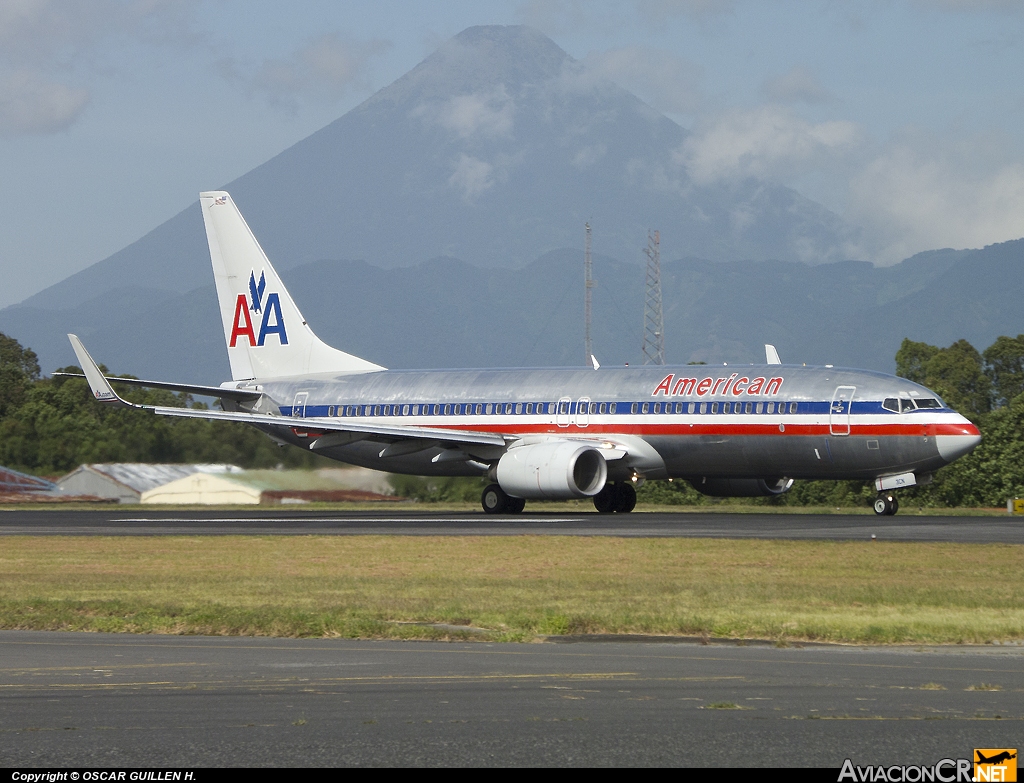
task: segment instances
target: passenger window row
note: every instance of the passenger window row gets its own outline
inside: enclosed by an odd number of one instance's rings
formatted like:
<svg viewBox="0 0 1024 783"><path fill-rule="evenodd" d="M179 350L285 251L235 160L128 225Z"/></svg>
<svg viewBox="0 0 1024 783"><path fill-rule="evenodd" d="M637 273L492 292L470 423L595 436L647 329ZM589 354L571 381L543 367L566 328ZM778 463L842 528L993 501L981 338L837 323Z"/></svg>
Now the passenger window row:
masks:
<svg viewBox="0 0 1024 783"><path fill-rule="evenodd" d="M678 403L671 403L632 403L630 411L634 414L662 413L662 406L665 413L708 414L728 413L743 414L772 414L776 413L776 402L763 403L743 402ZM789 413L794 414L798 412L797 403L792 401L789 405ZM778 406L778 414L786 413L786 403L780 402Z"/></svg>
<svg viewBox="0 0 1024 783"><path fill-rule="evenodd" d="M557 415L581 414L602 415L625 412L627 404L630 414L729 414L776 414L776 402L741 402L663 403L659 402L627 403L586 402L574 403L562 401L558 403L477 403L455 404L400 404L329 406L326 413L330 417L344 417L488 415ZM792 401L788 406L788 412L795 415L798 411L798 404ZM780 401L777 405L777 413L786 413L786 403Z"/></svg>
<svg viewBox="0 0 1024 783"><path fill-rule="evenodd" d="M505 414L527 415L547 413L554 415L556 403L530 403L502 403L432 404L401 404L328 406L327 416L331 417L394 416L486 415ZM614 412L615 403L612 407Z"/></svg>

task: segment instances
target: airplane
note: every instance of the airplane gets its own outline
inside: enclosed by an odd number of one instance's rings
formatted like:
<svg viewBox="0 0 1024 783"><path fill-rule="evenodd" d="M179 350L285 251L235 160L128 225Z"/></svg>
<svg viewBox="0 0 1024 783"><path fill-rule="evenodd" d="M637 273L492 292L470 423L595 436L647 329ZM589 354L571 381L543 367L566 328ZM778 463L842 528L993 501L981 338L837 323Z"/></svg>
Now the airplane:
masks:
<svg viewBox="0 0 1024 783"><path fill-rule="evenodd" d="M890 516L899 509L894 490L928 482L936 470L970 452L980 441L979 429L927 388L896 376L864 370L783 365L774 346L767 346L765 365L600 367L549 369L391 370L326 345L314 334L227 191L200 193L232 379L215 386L105 377L78 337L68 335L96 400L107 404L142 408L158 415L242 422L256 427L281 444L290 444L346 463L389 472L429 476L487 476L480 504L490 514L519 514L528 500L591 498L599 513L629 513L636 504L636 487L648 480L686 479L701 493L722 497L774 496L788 491L796 479L855 479L875 481L874 512ZM156 388L218 398L221 410L138 405L122 400L111 384Z"/></svg>
<svg viewBox="0 0 1024 783"><path fill-rule="evenodd" d="M1003 751L990 758L985 757L979 750L975 750L977 757L976 764L988 764L997 765L1004 761L1011 760L1016 758L1016 753L1011 753L1008 751Z"/></svg>

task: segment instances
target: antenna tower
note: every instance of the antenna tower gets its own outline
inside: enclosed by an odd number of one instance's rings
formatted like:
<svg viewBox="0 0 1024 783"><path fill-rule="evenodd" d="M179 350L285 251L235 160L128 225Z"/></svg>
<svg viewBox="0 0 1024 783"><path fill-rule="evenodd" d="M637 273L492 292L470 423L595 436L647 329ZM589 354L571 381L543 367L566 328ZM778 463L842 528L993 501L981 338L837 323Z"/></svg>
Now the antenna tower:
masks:
<svg viewBox="0 0 1024 783"><path fill-rule="evenodd" d="M660 275L660 234L656 229L653 234L649 233L647 246L644 250L647 260L645 288L644 329L644 337L642 351L644 365L650 364L665 365L664 344L664 329L661 282Z"/></svg>
<svg viewBox="0 0 1024 783"><path fill-rule="evenodd" d="M594 284L592 278L591 237L591 227L589 221L585 225L585 349L586 353L585 362L586 366L591 366L593 353L591 332L592 314L592 289Z"/></svg>

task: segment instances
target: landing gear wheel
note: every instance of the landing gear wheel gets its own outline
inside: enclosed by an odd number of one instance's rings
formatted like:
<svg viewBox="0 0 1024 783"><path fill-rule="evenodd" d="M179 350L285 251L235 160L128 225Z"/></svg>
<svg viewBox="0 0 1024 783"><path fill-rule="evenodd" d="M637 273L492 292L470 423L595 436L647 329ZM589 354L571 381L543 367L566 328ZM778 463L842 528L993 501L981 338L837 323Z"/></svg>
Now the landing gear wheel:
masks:
<svg viewBox="0 0 1024 783"><path fill-rule="evenodd" d="M606 483L599 493L594 496L593 500L596 510L600 513L611 513L615 511L618 499L618 485Z"/></svg>
<svg viewBox="0 0 1024 783"><path fill-rule="evenodd" d="M898 510L898 502L893 494L879 495L874 502L873 507L876 515L894 515Z"/></svg>
<svg viewBox="0 0 1024 783"><path fill-rule="evenodd" d="M636 505L637 499L637 495L632 483L625 482L618 485L618 496L615 511L618 513L628 513L632 512Z"/></svg>
<svg viewBox="0 0 1024 783"><path fill-rule="evenodd" d="M508 499L508 505L507 512L513 514L518 514L523 512L526 504L526 499L522 498L510 497Z"/></svg>
<svg viewBox="0 0 1024 783"><path fill-rule="evenodd" d="M495 514L508 513L510 509L510 504L514 499L510 498L501 488L498 484L491 484L484 489L481 498L481 503L484 511L489 514Z"/></svg>

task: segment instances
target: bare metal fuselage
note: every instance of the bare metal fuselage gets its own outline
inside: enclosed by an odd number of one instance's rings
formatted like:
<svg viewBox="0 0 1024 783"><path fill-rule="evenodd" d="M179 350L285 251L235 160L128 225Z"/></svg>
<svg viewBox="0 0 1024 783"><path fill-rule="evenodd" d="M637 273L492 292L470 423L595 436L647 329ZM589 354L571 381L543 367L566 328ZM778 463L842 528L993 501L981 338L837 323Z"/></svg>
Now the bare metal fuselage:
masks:
<svg viewBox="0 0 1024 783"><path fill-rule="evenodd" d="M587 441L626 450L625 458L609 463L609 481L637 473L651 479L716 477L737 478L867 479L909 472L929 474L970 450L979 440L978 431L966 418L946 407L895 412L881 407L885 398L937 398L932 391L904 379L876 372L833 368L766 365L638 368L391 371L259 381L239 388L258 388L263 395L256 405L244 409L281 415L285 422L261 427L280 441L307 447L320 435L316 422L351 418L397 425L493 433L516 438L510 445L554 438ZM421 442L410 446L412 453L387 447L398 439L363 435L358 440L317 449L325 455L344 462L385 471L423 475L481 475L504 449L486 445L461 445L465 459L449 459L450 445ZM781 381L766 391L768 379ZM711 379L702 393L699 380ZM754 393L755 378L763 381Z"/></svg>

